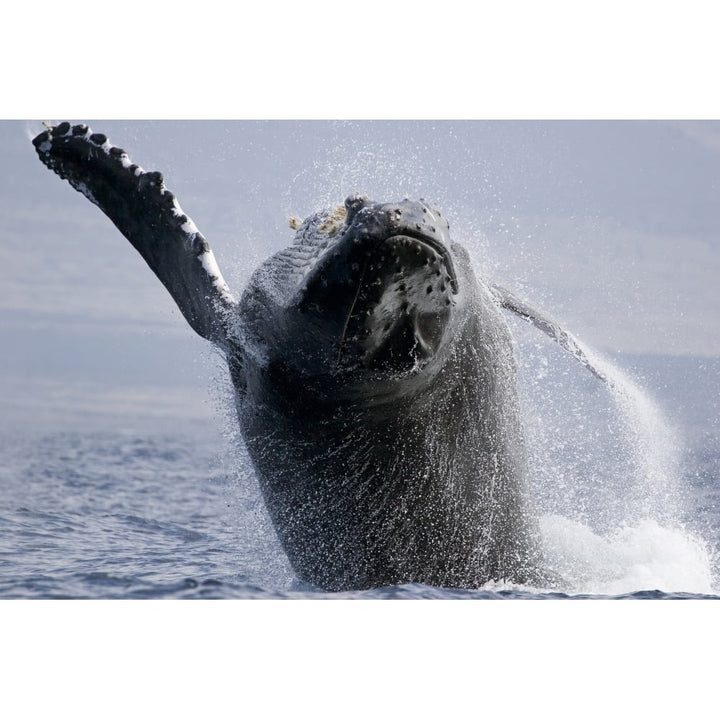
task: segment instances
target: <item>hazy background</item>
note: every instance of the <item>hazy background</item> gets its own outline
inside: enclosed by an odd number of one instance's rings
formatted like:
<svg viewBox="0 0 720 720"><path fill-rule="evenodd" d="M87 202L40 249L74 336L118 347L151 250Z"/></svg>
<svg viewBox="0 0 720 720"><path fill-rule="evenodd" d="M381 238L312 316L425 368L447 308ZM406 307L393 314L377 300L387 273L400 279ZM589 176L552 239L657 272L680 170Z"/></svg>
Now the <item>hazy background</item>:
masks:
<svg viewBox="0 0 720 720"><path fill-rule="evenodd" d="M72 117L107 135L146 170L162 170L167 185L210 242L226 279L237 293L254 267L293 238L286 222L361 190L379 201L422 196L438 204L450 219L452 235L471 249L479 270L502 282L554 316L586 342L626 365L656 368L645 381L700 424L714 421L720 336L720 206L720 122L604 121L238 121L96 121ZM217 429L217 383L222 381L222 367L204 342L192 333L162 286L107 217L40 163L29 140L43 129L40 121L0 121L2 241L0 245L0 384L4 427L151 423L169 428L185 419Z"/></svg>

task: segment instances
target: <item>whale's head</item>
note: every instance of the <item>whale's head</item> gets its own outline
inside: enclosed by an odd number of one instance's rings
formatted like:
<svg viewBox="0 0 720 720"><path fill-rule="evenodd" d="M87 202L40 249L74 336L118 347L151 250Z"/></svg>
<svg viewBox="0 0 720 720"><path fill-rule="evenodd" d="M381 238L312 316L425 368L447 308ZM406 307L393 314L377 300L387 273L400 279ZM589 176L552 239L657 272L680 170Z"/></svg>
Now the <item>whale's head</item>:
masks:
<svg viewBox="0 0 720 720"><path fill-rule="evenodd" d="M298 226L294 244L268 260L254 276L243 300L245 318L271 363L279 364L304 377L337 378L348 376L398 377L420 372L439 354L454 314L463 302L463 287L469 266L466 250L450 242L449 224L438 209L422 200L378 203L357 195L347 198L344 206L312 215Z"/></svg>

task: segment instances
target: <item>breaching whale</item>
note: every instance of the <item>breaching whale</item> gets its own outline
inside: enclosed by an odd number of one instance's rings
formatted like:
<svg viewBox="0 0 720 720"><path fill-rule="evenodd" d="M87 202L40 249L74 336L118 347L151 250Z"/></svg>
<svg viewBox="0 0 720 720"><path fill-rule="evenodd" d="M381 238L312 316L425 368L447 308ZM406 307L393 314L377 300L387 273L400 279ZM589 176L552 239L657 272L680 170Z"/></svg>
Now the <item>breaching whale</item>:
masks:
<svg viewBox="0 0 720 720"><path fill-rule="evenodd" d="M61 124L43 131L32 141L42 162L98 206L139 252L169 292L192 328L224 352L232 379L240 427L277 535L298 577L330 592L421 582L442 587L477 588L491 580L538 584L545 577L528 500L526 460L512 340L501 310L508 309L530 320L601 377L569 333L506 290L477 279L467 250L450 240L449 223L436 207L424 201L374 202L358 194L299 223L293 244L265 261L254 273L239 299L228 288L207 242L164 183L163 176L133 164L126 153L84 125Z"/></svg>

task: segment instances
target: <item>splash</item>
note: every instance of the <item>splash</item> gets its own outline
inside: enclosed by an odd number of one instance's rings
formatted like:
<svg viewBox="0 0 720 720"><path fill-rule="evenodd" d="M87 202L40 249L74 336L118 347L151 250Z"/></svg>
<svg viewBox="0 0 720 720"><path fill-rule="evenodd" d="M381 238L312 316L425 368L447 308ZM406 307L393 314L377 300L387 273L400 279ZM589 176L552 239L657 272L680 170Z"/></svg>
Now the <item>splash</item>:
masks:
<svg viewBox="0 0 720 720"><path fill-rule="evenodd" d="M607 534L594 533L588 526L561 516L548 515L541 518L540 523L546 559L555 572L563 579L563 590L572 594L619 595L644 590L713 594L712 557L707 545L704 541L681 528L662 525L652 518L643 519L632 525L623 525Z"/></svg>
<svg viewBox="0 0 720 720"><path fill-rule="evenodd" d="M648 517L667 523L677 523L684 513L687 501L681 480L681 457L679 431L670 423L652 397L638 386L627 374L578 341L587 355L606 377L618 414L618 419L629 442L629 477L634 480L627 501L627 515L637 520Z"/></svg>
<svg viewBox="0 0 720 720"><path fill-rule="evenodd" d="M689 495L682 478L682 439L653 398L622 370L577 340L579 346L607 382L603 385L547 343L523 341L520 332L521 388L525 397L531 473L545 558L553 573L560 579L558 590L572 594L618 595L643 590L702 593L718 592L713 574L714 557L709 545L685 523L690 511Z"/></svg>

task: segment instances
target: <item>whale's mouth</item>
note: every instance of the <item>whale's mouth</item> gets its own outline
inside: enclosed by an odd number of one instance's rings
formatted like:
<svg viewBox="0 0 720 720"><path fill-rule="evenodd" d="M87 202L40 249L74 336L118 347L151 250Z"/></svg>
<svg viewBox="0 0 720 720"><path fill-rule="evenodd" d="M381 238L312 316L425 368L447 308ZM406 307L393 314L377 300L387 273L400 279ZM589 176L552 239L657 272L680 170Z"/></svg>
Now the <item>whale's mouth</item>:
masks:
<svg viewBox="0 0 720 720"><path fill-rule="evenodd" d="M443 242L421 233L409 233L403 228L401 233L393 234L373 246L358 265L358 274L354 282L354 295L345 312L337 339L335 368L355 369L363 367L373 370L418 371L438 352L458 289L458 280L449 250Z"/></svg>
<svg viewBox="0 0 720 720"><path fill-rule="evenodd" d="M445 267L447 274L447 278L453 294L457 294L459 290L457 275L454 266L450 250L442 241L419 232L408 230L403 230L402 234L396 234L389 237L383 243L387 245L398 243L409 246L415 244L421 253L423 248L436 252Z"/></svg>

